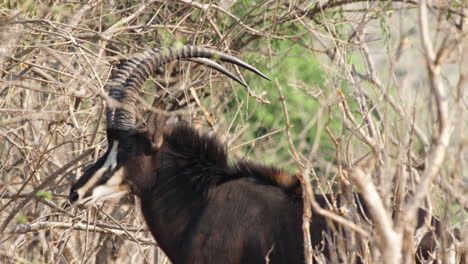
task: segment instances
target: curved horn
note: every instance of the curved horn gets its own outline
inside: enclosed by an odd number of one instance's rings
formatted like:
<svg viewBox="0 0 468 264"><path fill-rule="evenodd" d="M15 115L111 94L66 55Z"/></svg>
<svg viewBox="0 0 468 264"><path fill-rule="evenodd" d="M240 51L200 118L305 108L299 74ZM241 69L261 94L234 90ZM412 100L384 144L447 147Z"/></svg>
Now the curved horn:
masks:
<svg viewBox="0 0 468 264"><path fill-rule="evenodd" d="M219 71L244 85L244 83L220 65L213 61L209 60L200 60L200 58L212 59L232 63L249 70L269 80L268 77L252 66L230 55L214 50L201 47L187 45L180 48L173 47L162 50L156 48L148 50L125 62L108 84L109 88L109 95L113 100L108 104L106 116L107 116L107 129L129 130L133 129L135 121L134 108L139 91L143 83L157 68L171 61L178 59L193 59L194 62L200 63Z"/></svg>
<svg viewBox="0 0 468 264"><path fill-rule="evenodd" d="M189 59L186 59L186 60L194 62L201 64L218 71L232 79L240 84L245 87L247 87L247 84L240 79L225 68L219 64L214 61L204 58L193 58Z"/></svg>

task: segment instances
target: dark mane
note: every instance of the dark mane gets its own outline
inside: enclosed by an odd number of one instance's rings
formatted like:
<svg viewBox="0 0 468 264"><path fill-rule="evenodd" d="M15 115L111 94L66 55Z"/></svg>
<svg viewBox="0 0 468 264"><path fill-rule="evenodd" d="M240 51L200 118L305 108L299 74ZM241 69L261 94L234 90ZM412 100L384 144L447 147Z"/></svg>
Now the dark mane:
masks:
<svg viewBox="0 0 468 264"><path fill-rule="evenodd" d="M177 125L166 134L164 139L170 150L169 154L175 162L178 162L177 166L189 166L194 170L199 167L199 172L206 172L204 173L192 173L191 175L197 175L201 181L210 183L207 187L243 177L248 177L257 179L267 184L279 187L289 193L300 194L301 190L300 184L296 177L290 174L285 171L272 166L267 166L244 160L230 166L225 145L219 142L216 137L202 134L196 129L184 123ZM202 179L199 177L207 177Z"/></svg>
<svg viewBox="0 0 468 264"><path fill-rule="evenodd" d="M181 123L170 129L169 133L165 133L164 140L168 145L173 153L179 157L177 158L183 158L192 161L197 161L209 166L220 168L228 168L228 162L226 147L218 141L216 137L213 136L203 135L192 127L185 123Z"/></svg>

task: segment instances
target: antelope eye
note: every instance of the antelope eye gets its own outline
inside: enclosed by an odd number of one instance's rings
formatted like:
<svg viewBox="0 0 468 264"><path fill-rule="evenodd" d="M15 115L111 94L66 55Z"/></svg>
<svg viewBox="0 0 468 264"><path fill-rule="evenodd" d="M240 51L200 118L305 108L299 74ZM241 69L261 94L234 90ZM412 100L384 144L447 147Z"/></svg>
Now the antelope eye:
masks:
<svg viewBox="0 0 468 264"><path fill-rule="evenodd" d="M133 145L129 142L123 142L122 144L121 142L120 149L121 151L130 152L132 151L133 147Z"/></svg>

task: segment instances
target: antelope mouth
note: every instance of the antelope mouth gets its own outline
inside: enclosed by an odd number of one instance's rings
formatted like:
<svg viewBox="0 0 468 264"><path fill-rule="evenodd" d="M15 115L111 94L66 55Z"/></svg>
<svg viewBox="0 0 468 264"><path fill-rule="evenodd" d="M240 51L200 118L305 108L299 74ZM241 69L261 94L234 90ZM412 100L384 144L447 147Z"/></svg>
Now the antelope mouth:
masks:
<svg viewBox="0 0 468 264"><path fill-rule="evenodd" d="M125 185L122 185L118 186L113 186L114 188L106 186L102 186L107 188L108 189L118 189L118 191L114 191L109 193L100 193L98 189L97 196L93 191L93 195L89 196L88 197L71 202L71 206L79 208L82 209L86 209L92 207L93 205L97 205L107 200L116 199L118 199L124 196L129 193L130 193L130 186Z"/></svg>
<svg viewBox="0 0 468 264"><path fill-rule="evenodd" d="M75 207L82 209L90 208L93 203L91 203L92 198L90 195L90 197L72 202L71 203L72 206Z"/></svg>

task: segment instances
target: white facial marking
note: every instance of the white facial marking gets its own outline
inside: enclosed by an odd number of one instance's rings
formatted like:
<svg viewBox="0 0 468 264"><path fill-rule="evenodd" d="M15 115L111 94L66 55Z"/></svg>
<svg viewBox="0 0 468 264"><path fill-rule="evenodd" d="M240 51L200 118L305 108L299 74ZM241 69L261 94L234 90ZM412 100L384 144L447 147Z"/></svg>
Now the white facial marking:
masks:
<svg viewBox="0 0 468 264"><path fill-rule="evenodd" d="M87 191L95 185L103 175L106 171L114 169L117 165L118 143L117 139L112 143L112 148L109 153L102 167L98 169L85 185L78 189L77 192L80 198L84 197ZM122 181L123 173L123 169L121 169L116 172L111 177L105 185L112 186L120 184ZM75 202L74 204L80 205L92 200L96 201L94 193L100 187L96 187L91 197L85 198Z"/></svg>
<svg viewBox="0 0 468 264"><path fill-rule="evenodd" d="M96 187L93 191L92 195L91 195L93 203L98 201L111 199L114 198L119 198L128 193L130 190L129 186L122 185L123 179L123 167L114 174L106 184Z"/></svg>
<svg viewBox="0 0 468 264"><path fill-rule="evenodd" d="M120 198L126 194L130 193L130 185L122 184L123 180L123 168L120 168L112 177L106 184L100 185L93 189L92 195L84 199L75 202L73 205L80 206L82 205L89 206L97 202L116 198Z"/></svg>
<svg viewBox="0 0 468 264"><path fill-rule="evenodd" d="M116 139L113 143L112 149L111 149L109 154L104 164L103 163L103 168L107 168L114 169L117 165L118 144L118 142Z"/></svg>

